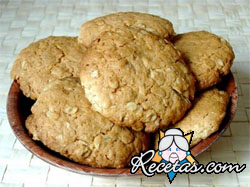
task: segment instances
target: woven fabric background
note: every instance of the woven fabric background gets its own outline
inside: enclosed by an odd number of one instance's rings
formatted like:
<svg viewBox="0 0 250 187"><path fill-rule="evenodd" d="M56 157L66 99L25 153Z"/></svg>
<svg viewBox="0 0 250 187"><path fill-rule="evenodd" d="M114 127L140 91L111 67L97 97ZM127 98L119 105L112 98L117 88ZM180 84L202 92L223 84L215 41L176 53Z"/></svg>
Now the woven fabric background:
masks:
<svg viewBox="0 0 250 187"><path fill-rule="evenodd" d="M250 126L249 122L250 118L250 98L249 94L250 88L250 2L247 0L227 0L223 1L207 0L199 0L195 1L189 0L168 1L160 0L140 0L76 1L55 0L51 1L35 0L28 0L10 1L0 0L0 186L29 186L33 187L44 186L161 186L168 186L169 184L166 175L159 175L149 178L143 176L131 177L100 177L76 174L52 166L42 161L34 156L23 147L16 139L9 126L6 113L6 105L7 95L11 82L9 73L17 54L30 43L37 40L50 35L60 35L77 36L82 23L95 17L118 11L136 11L152 13L168 19L172 22L177 33L198 30L206 30L222 36L228 40L232 45L235 51L236 57L232 70L237 79L239 95L239 100L237 112L232 124L220 140L213 145L209 150L200 155L197 159L204 164L212 160L217 161L230 162L243 164L247 164L247 168L240 174L232 173L228 173L216 175L200 174L191 175L183 174L177 176L172 185L181 186L224 186L250 186Z"/></svg>

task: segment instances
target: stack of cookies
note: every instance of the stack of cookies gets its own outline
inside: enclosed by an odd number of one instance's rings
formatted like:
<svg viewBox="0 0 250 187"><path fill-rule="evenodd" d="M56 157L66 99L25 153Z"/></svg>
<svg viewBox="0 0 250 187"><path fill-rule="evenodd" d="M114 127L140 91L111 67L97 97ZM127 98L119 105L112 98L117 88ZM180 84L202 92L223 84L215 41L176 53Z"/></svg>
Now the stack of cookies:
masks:
<svg viewBox="0 0 250 187"><path fill-rule="evenodd" d="M186 133L194 131L192 146L205 139L217 130L225 115L229 97L227 93L214 87L220 81L223 76L228 74L234 58L234 53L229 43L222 38L205 31L193 32L176 35L171 22L167 20L154 15L132 12L123 12L100 17L83 24L78 37L57 37L51 36L31 44L20 52L11 71L11 76L19 85L24 95L36 101L31 110L32 114L26 119L26 126L33 139L41 142L47 147L76 162L94 167L122 168L127 166L132 156L148 149L150 145L153 145L157 137L152 139L151 133L158 132L159 128L164 130L170 127L180 128Z"/></svg>

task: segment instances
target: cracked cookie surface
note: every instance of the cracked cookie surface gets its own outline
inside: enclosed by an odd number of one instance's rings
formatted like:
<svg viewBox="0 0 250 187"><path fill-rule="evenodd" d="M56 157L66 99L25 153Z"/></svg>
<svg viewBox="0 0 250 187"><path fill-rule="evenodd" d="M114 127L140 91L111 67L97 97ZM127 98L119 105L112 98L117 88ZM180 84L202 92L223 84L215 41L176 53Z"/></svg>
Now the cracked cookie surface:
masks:
<svg viewBox="0 0 250 187"><path fill-rule="evenodd" d="M192 32L176 35L173 39L173 43L182 54L186 63L188 64L197 81L197 89L202 90L210 87L218 83L221 79L221 77L228 74L232 65L234 58L234 53L232 48L228 42L222 38L217 36L214 34L204 31L199 31L197 32Z"/></svg>
<svg viewBox="0 0 250 187"><path fill-rule="evenodd" d="M147 132L154 132L159 128L167 127L169 123L178 121L183 116L185 112L191 105L189 99L192 99L194 95L194 78L184 62L181 58L180 53L174 48L172 44L166 42L158 36L149 33L143 30L126 27L114 32L107 32L102 35L99 40L95 41L85 54L82 60L81 71L80 76L82 85L84 86L86 96L92 104L93 109L101 113L101 114L117 124L124 126L129 126L136 130L141 130L143 129Z"/></svg>
<svg viewBox="0 0 250 187"><path fill-rule="evenodd" d="M146 31L154 34L159 36L163 38L170 39L174 34L174 30L171 22L158 16L153 15L149 14L134 12L120 12L118 13L110 14L105 16L96 18L85 23L81 26L81 28L78 40L79 42L80 43L86 46L90 46L92 42L100 37L102 33L106 32L107 31L115 31L119 28L125 26L142 29Z"/></svg>
<svg viewBox="0 0 250 187"><path fill-rule="evenodd" d="M220 125L226 114L227 105L229 101L229 96L226 91L221 91L216 88L213 88L213 89L206 91L196 98L192 107L188 113L186 114L184 118L173 126L173 128L178 128L182 129L185 134L194 131L194 134L192 139L191 146L192 146L196 144L202 140L205 139L215 132L218 131Z"/></svg>
<svg viewBox="0 0 250 187"><path fill-rule="evenodd" d="M226 91L221 91L216 88L212 89L204 92L196 98L191 109L187 113L184 118L171 127L172 128L179 128L186 134L194 130L194 133L192 138L191 147L210 136L214 132L218 131L220 125L226 114L227 105L229 101L229 96ZM158 146L159 137L158 134L155 141L155 145Z"/></svg>
<svg viewBox="0 0 250 187"><path fill-rule="evenodd" d="M49 82L57 79L61 79L67 77L79 77L79 66L83 53L86 49L82 46L79 46L76 37L55 37L51 36L44 39L38 41L31 44L26 48L21 51L16 60L11 71L11 77L19 83L20 87L24 94L24 95L33 99L36 99L43 89Z"/></svg>
<svg viewBox="0 0 250 187"><path fill-rule="evenodd" d="M47 85L45 91L41 93L32 108L32 114L26 119L26 127L33 136L33 139L41 141L44 145L66 157L77 162L95 167L104 167L121 168L127 166L132 156L148 149L149 143L149 135L145 133L133 131L132 129L118 126L91 109L91 105L88 100L84 97L84 91L78 79L71 78L67 78L62 80L56 80Z"/></svg>

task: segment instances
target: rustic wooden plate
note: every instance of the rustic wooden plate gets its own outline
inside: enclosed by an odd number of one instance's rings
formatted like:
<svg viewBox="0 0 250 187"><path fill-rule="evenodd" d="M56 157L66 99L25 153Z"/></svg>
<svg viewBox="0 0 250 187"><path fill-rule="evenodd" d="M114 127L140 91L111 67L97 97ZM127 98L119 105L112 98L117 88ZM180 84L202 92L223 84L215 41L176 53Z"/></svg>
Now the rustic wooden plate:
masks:
<svg viewBox="0 0 250 187"><path fill-rule="evenodd" d="M10 125L14 133L19 141L31 152L38 157L47 162L55 166L68 170L79 173L86 174L101 175L110 176L123 176L130 175L130 168L116 169L112 169L106 168L104 169L88 167L89 166L79 164L72 161L45 147L42 143L35 141L30 137L26 128L25 127L25 120L30 113L31 106L35 102L30 99L25 97L16 82L13 82L10 88L8 96L7 108L7 112ZM203 152L211 146L224 132L229 125L235 113L236 109L238 96L236 83L232 73L231 73L223 79L221 83L215 86L226 91L230 94L231 98L227 109L227 113L218 131L192 148L191 151L194 156L198 156L199 154ZM140 170L137 174L141 174Z"/></svg>

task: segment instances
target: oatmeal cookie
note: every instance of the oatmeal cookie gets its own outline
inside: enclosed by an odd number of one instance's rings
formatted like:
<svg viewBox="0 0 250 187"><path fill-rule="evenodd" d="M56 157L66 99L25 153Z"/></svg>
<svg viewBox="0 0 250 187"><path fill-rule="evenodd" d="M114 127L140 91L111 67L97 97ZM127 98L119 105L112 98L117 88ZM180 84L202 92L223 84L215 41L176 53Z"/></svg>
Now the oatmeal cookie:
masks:
<svg viewBox="0 0 250 187"><path fill-rule="evenodd" d="M127 166L132 156L148 149L149 143L149 138L148 134L141 132L136 132L128 128L118 126L91 109L91 105L84 96L84 90L80 84L79 80L72 78L68 78L61 80L56 80L47 85L44 90L39 96L32 108L32 114L26 119L26 127L32 135L34 140L38 140L51 149L76 162L94 167L104 167L121 168Z"/></svg>
<svg viewBox="0 0 250 187"><path fill-rule="evenodd" d="M200 95L196 98L192 107L185 116L185 117L170 128L179 128L186 134L192 131L195 131L192 138L191 147L210 136L214 132L218 131L220 125L226 114L227 105L229 101L229 95L225 91L221 91L214 87L213 89L206 91ZM155 148L158 148L159 135L157 132L155 140Z"/></svg>
<svg viewBox="0 0 250 187"><path fill-rule="evenodd" d="M24 94L24 95L33 99L36 99L46 85L51 81L67 77L79 77L79 65L85 48L78 45L77 38L75 37L55 37L51 36L31 44L26 48L21 51L16 60L12 68L11 73L11 77L19 83L20 87Z"/></svg>
<svg viewBox="0 0 250 187"><path fill-rule="evenodd" d="M192 72L197 80L197 90L203 90L212 86L218 83L221 79L221 77L228 74L232 65L234 58L234 53L232 48L228 42L222 38L217 36L214 34L204 31L199 31L197 32L191 32L177 35L173 38L173 42L177 49L181 51L185 61L189 66Z"/></svg>
<svg viewBox="0 0 250 187"><path fill-rule="evenodd" d="M173 126L173 128L180 128L185 134L194 131L193 137L192 139L191 146L195 145L196 144L202 140L205 139L215 132L218 131L220 125L226 114L227 105L229 101L229 96L226 91L221 91L216 88L203 92L198 98L196 98L194 103L192 107L188 113L186 114L184 118Z"/></svg>
<svg viewBox="0 0 250 187"><path fill-rule="evenodd" d="M159 128L167 127L170 122L175 122L181 119L187 109L191 106L190 99L193 99L195 89L194 78L186 65L182 59L180 53L175 49L171 43L167 43L161 38L143 30L125 27L115 32L107 32L102 35L98 41L97 39L86 52L82 60L81 71L80 76L82 85L84 86L86 96L92 104L94 110L98 111L104 116L117 124L131 127L135 130L141 130L145 127L145 132L154 132Z"/></svg>
<svg viewBox="0 0 250 187"><path fill-rule="evenodd" d="M142 29L146 31L154 34L159 36L163 38L170 39L174 34L174 30L171 22L158 16L153 15L144 13L132 12L118 12L120 13L115 13L111 14L91 20L83 24L81 28L78 40L79 42L80 43L86 46L90 46L92 42L100 37L102 33L106 32L107 31L115 31L122 26L126 26L136 28Z"/></svg>

